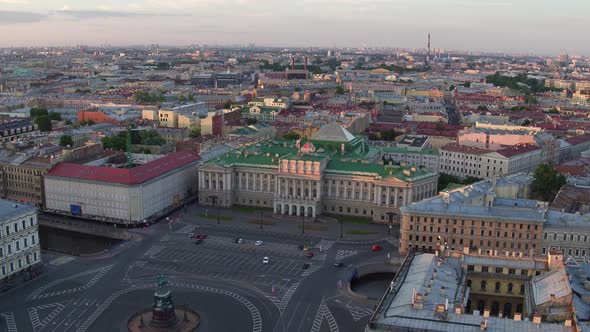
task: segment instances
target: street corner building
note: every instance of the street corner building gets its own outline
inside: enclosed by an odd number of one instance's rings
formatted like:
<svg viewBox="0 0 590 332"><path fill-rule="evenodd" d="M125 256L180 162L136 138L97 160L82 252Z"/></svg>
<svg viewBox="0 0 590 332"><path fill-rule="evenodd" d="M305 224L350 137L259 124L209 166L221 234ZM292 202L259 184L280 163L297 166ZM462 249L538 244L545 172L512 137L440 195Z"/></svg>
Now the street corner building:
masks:
<svg viewBox="0 0 590 332"><path fill-rule="evenodd" d="M369 146L366 137L354 135L338 124L326 124L308 140L292 140L270 139L260 143L245 145L205 163L199 170L199 199L201 204L225 206L239 205L271 208L277 214L315 218L321 214L334 214L369 218L375 222L399 222L399 208L437 194L438 174L423 167L407 167L403 165L383 164L381 150Z"/></svg>
<svg viewBox="0 0 590 332"><path fill-rule="evenodd" d="M35 266L41 263L38 229L37 218L37 208L32 205L6 200L0 200L0 287L6 284L9 284L19 276L25 276Z"/></svg>
<svg viewBox="0 0 590 332"><path fill-rule="evenodd" d="M133 225L158 216L188 201L197 194L197 171L199 156L191 151L182 151L162 156L151 156L152 160L130 168L125 165L119 168L102 165L98 166L63 163L58 164L49 171L45 177L46 209L52 212L77 216L89 219L100 220L123 225Z"/></svg>

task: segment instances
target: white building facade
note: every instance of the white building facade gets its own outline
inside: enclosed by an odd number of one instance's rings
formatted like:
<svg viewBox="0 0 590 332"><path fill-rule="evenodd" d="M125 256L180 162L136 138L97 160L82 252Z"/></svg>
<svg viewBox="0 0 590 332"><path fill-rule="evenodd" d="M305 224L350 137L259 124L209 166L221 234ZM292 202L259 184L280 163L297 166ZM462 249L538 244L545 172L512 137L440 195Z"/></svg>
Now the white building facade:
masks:
<svg viewBox="0 0 590 332"><path fill-rule="evenodd" d="M16 275L21 274L34 265L40 264L41 260L37 218L37 210L34 206L5 200L0 200L0 281L4 281Z"/></svg>

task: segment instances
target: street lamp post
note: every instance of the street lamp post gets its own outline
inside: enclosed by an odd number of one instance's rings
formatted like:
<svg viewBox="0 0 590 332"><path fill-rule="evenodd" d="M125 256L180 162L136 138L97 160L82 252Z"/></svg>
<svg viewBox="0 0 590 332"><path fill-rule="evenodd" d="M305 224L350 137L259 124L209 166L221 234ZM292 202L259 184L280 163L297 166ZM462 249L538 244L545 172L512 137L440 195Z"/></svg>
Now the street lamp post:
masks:
<svg viewBox="0 0 590 332"><path fill-rule="evenodd" d="M389 225L388 226L388 235L391 235L392 225L392 221L394 213L393 212L389 212L387 213L388 217L388 221Z"/></svg>
<svg viewBox="0 0 590 332"><path fill-rule="evenodd" d="M340 223L340 237L342 240L343 236L343 221L341 217L339 221Z"/></svg>
<svg viewBox="0 0 590 332"><path fill-rule="evenodd" d="M305 219L305 217L303 213L302 215L302 228L301 226L302 231L302 235L304 234L304 230L305 224L304 225Z"/></svg>

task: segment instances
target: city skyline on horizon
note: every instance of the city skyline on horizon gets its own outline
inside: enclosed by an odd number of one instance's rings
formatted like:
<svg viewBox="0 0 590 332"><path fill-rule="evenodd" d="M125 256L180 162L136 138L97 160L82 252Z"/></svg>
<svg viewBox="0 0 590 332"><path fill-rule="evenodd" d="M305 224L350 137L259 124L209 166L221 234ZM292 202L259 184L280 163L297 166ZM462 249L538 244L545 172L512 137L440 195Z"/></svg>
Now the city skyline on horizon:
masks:
<svg viewBox="0 0 590 332"><path fill-rule="evenodd" d="M0 47L40 47L107 44L117 46L160 44L169 46L204 45L229 46L253 43L262 47L376 48L425 49L427 33L432 35L432 49L448 49L476 52L555 56L559 54L590 56L590 43L584 35L571 32L584 30L586 21L584 13L590 10L590 4L577 0L567 0L558 6L546 0L538 1L522 0L515 4L507 0L474 1L450 0L442 4L434 0L418 0L411 3L380 0L333 0L299 1L292 6L281 6L281 2L269 0L181 0L170 3L163 0L105 0L99 3L80 0L0 0ZM569 4L579 9L571 12Z"/></svg>

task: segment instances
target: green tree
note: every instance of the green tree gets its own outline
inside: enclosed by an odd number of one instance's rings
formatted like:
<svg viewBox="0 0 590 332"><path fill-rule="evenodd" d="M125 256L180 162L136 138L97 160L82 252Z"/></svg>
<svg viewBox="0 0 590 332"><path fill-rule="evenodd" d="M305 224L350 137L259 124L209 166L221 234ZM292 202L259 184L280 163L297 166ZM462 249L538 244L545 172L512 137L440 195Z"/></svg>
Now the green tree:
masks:
<svg viewBox="0 0 590 332"><path fill-rule="evenodd" d="M53 120L58 121L62 120L61 114L57 112L49 112L48 116L50 120Z"/></svg>
<svg viewBox="0 0 590 332"><path fill-rule="evenodd" d="M65 120L65 125L72 125L72 121L68 119Z"/></svg>
<svg viewBox="0 0 590 332"><path fill-rule="evenodd" d="M295 140L300 138L300 135L296 133L292 132L290 132L288 133L283 135L282 138L285 139Z"/></svg>
<svg viewBox="0 0 590 332"><path fill-rule="evenodd" d="M534 123L529 119L525 119L522 123L521 125L524 126L528 126Z"/></svg>
<svg viewBox="0 0 590 332"><path fill-rule="evenodd" d="M43 115L48 116L48 111L46 108L34 107L30 109L30 117L33 119Z"/></svg>
<svg viewBox="0 0 590 332"><path fill-rule="evenodd" d="M146 130L144 131L139 131L139 142L138 142L134 144L151 145L164 145L166 142L156 130ZM133 133L137 133L137 131L133 131Z"/></svg>
<svg viewBox="0 0 590 332"><path fill-rule="evenodd" d="M467 88L470 88L471 84L471 82L469 81L466 82L462 85Z"/></svg>
<svg viewBox="0 0 590 332"><path fill-rule="evenodd" d="M454 85L450 85L449 87L449 91L453 91L455 88L455 86Z"/></svg>
<svg viewBox="0 0 590 332"><path fill-rule="evenodd" d="M73 147L73 140L71 136L69 135L62 135L60 138L59 145L63 147L68 147L66 146Z"/></svg>
<svg viewBox="0 0 590 332"><path fill-rule="evenodd" d="M477 110L488 110L488 107L485 105L478 105Z"/></svg>
<svg viewBox="0 0 590 332"><path fill-rule="evenodd" d="M389 130L381 132L381 139L385 141L395 141L395 138L401 134L397 132L393 129L392 129L390 130Z"/></svg>
<svg viewBox="0 0 590 332"><path fill-rule="evenodd" d="M226 109L230 109L232 105L232 100L226 100L223 106L225 110Z"/></svg>
<svg viewBox="0 0 590 332"><path fill-rule="evenodd" d="M187 97L185 95L181 95L178 97L178 101L181 102L185 102L187 101Z"/></svg>
<svg viewBox="0 0 590 332"><path fill-rule="evenodd" d="M341 86L337 86L336 89L336 94L339 95L343 95L345 92L344 88Z"/></svg>
<svg viewBox="0 0 590 332"><path fill-rule="evenodd" d="M102 138L101 141L103 143L103 147L106 149L110 149L122 151L125 151L127 142L125 135L126 135L126 131L117 135Z"/></svg>
<svg viewBox="0 0 590 332"><path fill-rule="evenodd" d="M247 120L247 125L251 125L259 123L258 122L258 120L254 118L249 118L245 119Z"/></svg>
<svg viewBox="0 0 590 332"><path fill-rule="evenodd" d="M165 62L159 62L156 66L156 70L167 70L171 68L171 65L169 63Z"/></svg>
<svg viewBox="0 0 590 332"><path fill-rule="evenodd" d="M43 132L48 132L52 130L52 125L51 120L50 120L48 115L42 115L35 118L34 121L35 124L38 125L40 131Z"/></svg>
<svg viewBox="0 0 590 332"><path fill-rule="evenodd" d="M189 137L193 138L202 136L201 135L201 130L199 129L194 129L190 132Z"/></svg>
<svg viewBox="0 0 590 332"><path fill-rule="evenodd" d="M558 171L551 165L545 164L541 164L535 169L534 173L534 177L532 185L532 192L534 197L541 200L546 201L550 201L554 198L561 187L566 183L566 179L564 175L558 173Z"/></svg>
<svg viewBox="0 0 590 332"><path fill-rule="evenodd" d="M294 91L297 92L301 91L301 88L300 87L296 87L295 86Z"/></svg>

